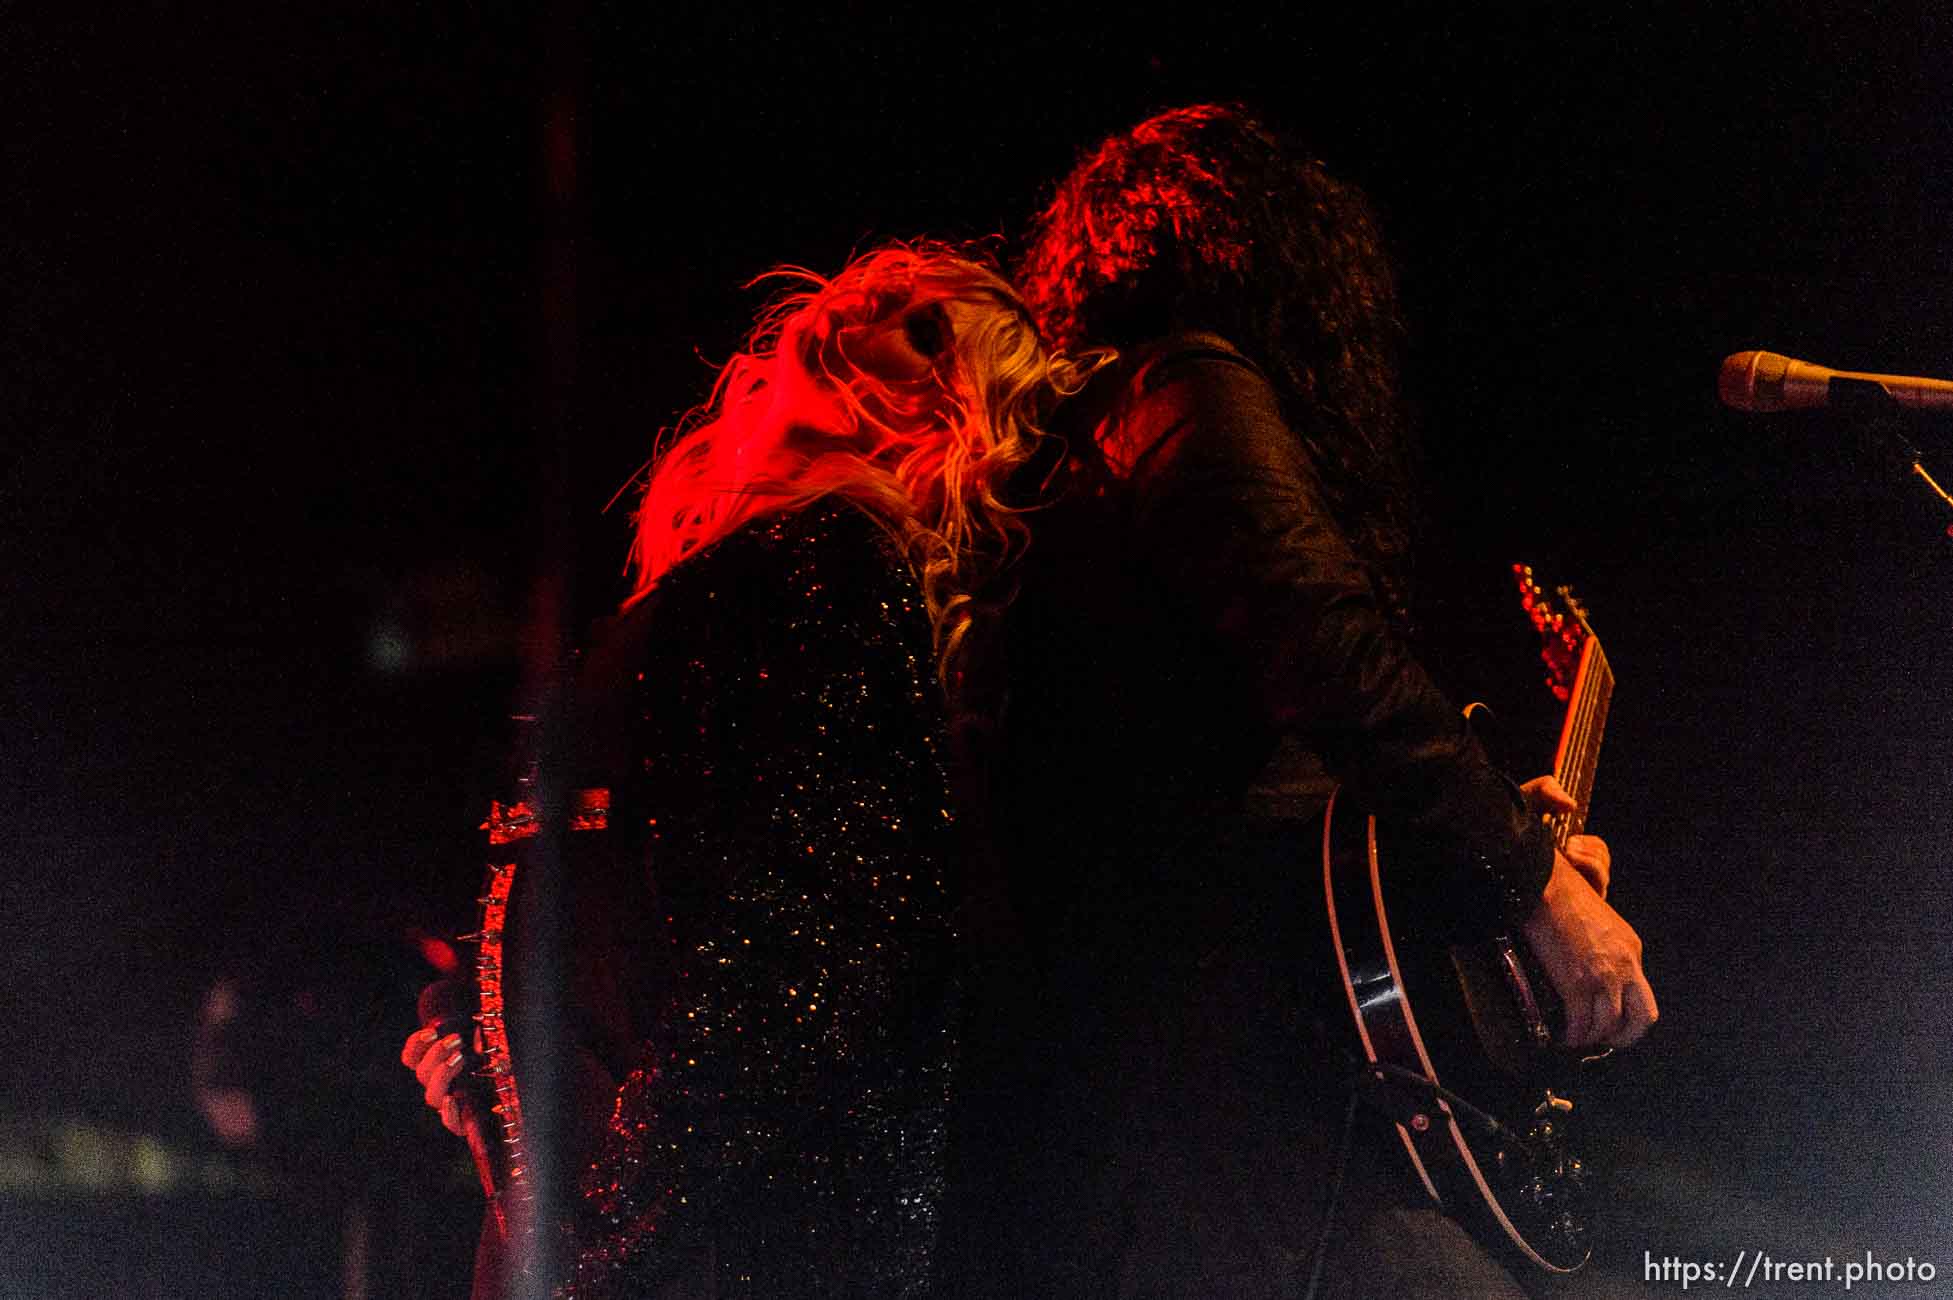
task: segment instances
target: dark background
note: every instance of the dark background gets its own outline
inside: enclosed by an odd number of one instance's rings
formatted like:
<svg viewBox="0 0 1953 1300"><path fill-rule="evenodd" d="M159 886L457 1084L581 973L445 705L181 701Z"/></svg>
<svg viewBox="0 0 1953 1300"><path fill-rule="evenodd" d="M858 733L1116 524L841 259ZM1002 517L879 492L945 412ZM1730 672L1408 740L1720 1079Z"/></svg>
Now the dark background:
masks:
<svg viewBox="0 0 1953 1300"><path fill-rule="evenodd" d="M627 508L602 509L732 348L761 297L740 284L781 260L828 270L883 236L1010 237L1079 149L1157 107L1241 97L1287 123L1376 198L1402 264L1435 500L1439 654L1461 685L1514 715L1511 765L1543 769L1545 717L1501 566L1525 558L1583 588L1620 679L1593 825L1614 845L1617 904L1644 934L1663 1024L1593 1085L1589 1142L1619 1190L1596 1285L1641 1294L1643 1256L1906 1257L1953 1269L1953 1133L1946 1034L1953 587L1949 515L1842 415L1738 417L1714 403L1716 362L1758 346L1846 368L1953 375L1953 19L1939 6L1646 6L1585 13L1331 7L1298 18L1193 8L1161 24L833 5L784 17L750 6L561 8L296 3L267 8L126 6L0 23L6 200L0 206L0 559L5 577L0 799L7 811L0 1033L0 1294L341 1295L349 1242L378 1295L431 1293L464 1266L473 1209L467 1175L394 1057L427 969L417 938L467 928L478 868L473 830L495 785L533 580L558 539L577 621L617 599ZM223 1149L196 1115L190 1075L198 1007L221 980L238 995L217 1074L254 1089L263 1122L255 1145ZM1953 466L1953 423L1913 430Z"/></svg>

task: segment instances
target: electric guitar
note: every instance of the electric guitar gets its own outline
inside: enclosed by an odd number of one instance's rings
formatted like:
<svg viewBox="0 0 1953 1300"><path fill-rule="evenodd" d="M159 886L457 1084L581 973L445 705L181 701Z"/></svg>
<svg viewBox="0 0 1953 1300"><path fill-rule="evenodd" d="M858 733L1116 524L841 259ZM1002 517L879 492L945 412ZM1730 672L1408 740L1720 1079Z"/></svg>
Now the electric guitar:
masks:
<svg viewBox="0 0 1953 1300"><path fill-rule="evenodd" d="M1440 882L1456 873L1394 869L1419 855L1416 845L1404 842L1337 792L1323 819L1323 881L1332 948L1362 1049L1371 1098L1390 1113L1410 1164L1431 1196L1480 1233L1551 1273L1576 1271L1589 1259L1586 1171L1566 1144L1569 1081L1584 1060L1554 1045L1563 1021L1555 992L1519 936L1507 934L1486 942L1459 944L1433 937L1458 910L1442 896ZM1514 566L1523 605L1543 638L1549 688L1568 706L1552 770L1577 806L1547 819L1560 846L1583 827L1614 679L1584 611L1565 586L1558 589L1563 608L1539 588L1527 566Z"/></svg>

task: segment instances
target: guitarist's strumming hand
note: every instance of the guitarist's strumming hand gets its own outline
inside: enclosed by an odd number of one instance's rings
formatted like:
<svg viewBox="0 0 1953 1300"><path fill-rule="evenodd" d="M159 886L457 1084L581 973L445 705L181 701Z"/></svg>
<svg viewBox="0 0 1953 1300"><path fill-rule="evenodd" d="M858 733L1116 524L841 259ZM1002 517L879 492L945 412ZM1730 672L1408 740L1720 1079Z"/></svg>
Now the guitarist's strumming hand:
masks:
<svg viewBox="0 0 1953 1300"><path fill-rule="evenodd" d="M1642 967L1643 944L1634 930L1604 899L1610 862L1605 844L1595 836L1571 836L1564 851L1556 852L1555 865L1538 906L1522 925L1532 951L1551 979L1567 1010L1566 1045L1575 1049L1603 1045L1626 1046L1638 1041L1658 1018L1658 1006ZM1571 811L1575 803L1552 777L1530 781L1525 788L1530 800L1543 811Z"/></svg>

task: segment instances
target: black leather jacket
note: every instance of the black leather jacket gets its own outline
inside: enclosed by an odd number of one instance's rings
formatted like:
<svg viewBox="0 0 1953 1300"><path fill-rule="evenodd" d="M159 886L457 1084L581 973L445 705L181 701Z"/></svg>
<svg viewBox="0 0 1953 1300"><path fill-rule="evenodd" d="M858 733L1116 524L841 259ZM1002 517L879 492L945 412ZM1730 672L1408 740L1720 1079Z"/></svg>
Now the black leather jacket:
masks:
<svg viewBox="0 0 1953 1300"><path fill-rule="evenodd" d="M1021 596L1007 616L1008 738L996 776L1001 833L1019 858L1018 900L1031 916L1102 910L1105 892L1158 886L1169 900L1245 887L1258 896L1257 865L1212 849L1231 837L1306 823L1340 781L1454 864L1460 906L1489 923L1540 895L1553 861L1551 840L1381 613L1368 573L1331 517L1319 473L1281 417L1273 388L1253 365L1218 337L1191 334L1161 341L1106 370L1059 418L1072 452L1060 474L1060 500L1036 516Z"/></svg>
<svg viewBox="0 0 1953 1300"><path fill-rule="evenodd" d="M1008 926L968 927L989 970L975 982L963 1048L962 1178L946 1253L959 1297L1123 1295L1136 1269L1166 1294L1232 1294L1229 1267L1272 1280L1277 1258L1304 1259L1333 1179L1354 1057L1322 919L1319 813L1339 780L1431 842L1444 919L1458 936L1499 925L1507 887L1520 907L1541 891L1552 864L1551 841L1381 614L1367 574L1329 514L1321 481L1259 372L1219 338L1169 338L1104 371L1057 419L1070 454L1041 481L1030 547L986 665L1002 665L1001 726L981 768Z"/></svg>

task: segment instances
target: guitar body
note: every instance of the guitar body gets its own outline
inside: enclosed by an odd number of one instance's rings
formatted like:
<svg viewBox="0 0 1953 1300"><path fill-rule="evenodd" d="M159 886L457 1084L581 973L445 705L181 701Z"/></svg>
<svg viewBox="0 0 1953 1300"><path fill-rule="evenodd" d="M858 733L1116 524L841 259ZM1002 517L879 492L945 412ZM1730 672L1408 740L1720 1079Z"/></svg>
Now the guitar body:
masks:
<svg viewBox="0 0 1953 1300"><path fill-rule="evenodd" d="M1554 1045L1560 1012L1551 986L1517 936L1465 944L1448 940L1459 906L1442 891L1458 874L1446 864L1419 860L1421 846L1404 840L1339 791L1324 814L1322 856L1324 899L1336 966L1372 1084L1371 1099L1391 1114L1411 1168L1431 1196L1490 1243L1552 1273L1574 1272L1589 1259L1587 1173L1565 1144L1571 1076L1582 1062ZM1544 639L1549 688L1568 705L1553 770L1577 806L1546 819L1561 846L1583 827L1614 680L1582 608L1565 588L1558 589L1572 613L1557 610L1522 565L1514 567L1524 607Z"/></svg>
<svg viewBox="0 0 1953 1300"><path fill-rule="evenodd" d="M1441 873L1388 869L1393 860L1406 867L1414 848L1379 837L1378 819L1347 805L1339 792L1323 819L1323 883L1332 943L1359 1040L1376 1084L1371 1099L1391 1113L1410 1166L1431 1196L1486 1239L1553 1273L1575 1271L1588 1259L1585 1169L1565 1146L1565 1062L1552 1048L1545 985L1512 939L1453 946L1431 937L1445 902L1412 884Z"/></svg>

